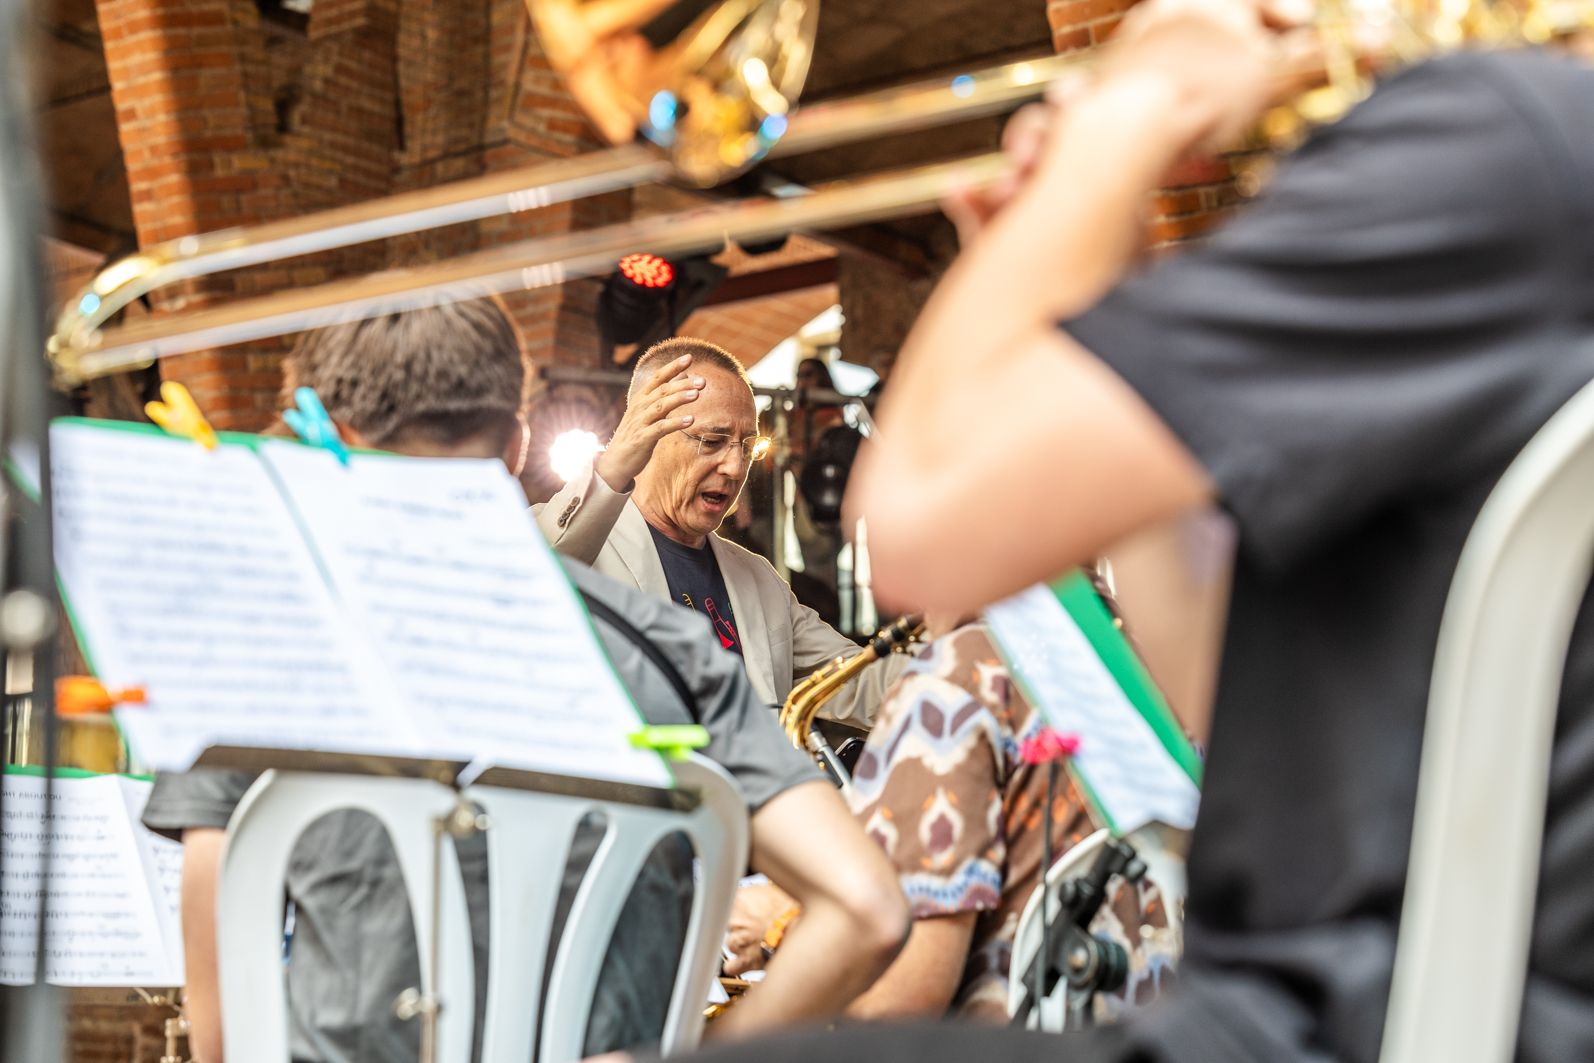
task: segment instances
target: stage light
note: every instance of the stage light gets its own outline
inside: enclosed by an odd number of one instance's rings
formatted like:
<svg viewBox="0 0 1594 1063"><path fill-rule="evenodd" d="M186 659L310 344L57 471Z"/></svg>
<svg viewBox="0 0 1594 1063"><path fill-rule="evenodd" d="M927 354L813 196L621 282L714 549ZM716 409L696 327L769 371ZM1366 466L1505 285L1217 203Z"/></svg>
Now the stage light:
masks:
<svg viewBox="0 0 1594 1063"><path fill-rule="evenodd" d="M649 252L634 252L623 257L602 287L596 309L596 320L606 352L616 345L636 345L643 348L673 334L681 321L700 305L725 277L727 270L701 255L673 260Z"/></svg>
<svg viewBox="0 0 1594 1063"><path fill-rule="evenodd" d="M561 483L567 483L586 470L604 448L596 434L584 429L572 429L558 435L548 449L549 465Z"/></svg>
<svg viewBox="0 0 1594 1063"><path fill-rule="evenodd" d="M669 306L675 296L676 267L666 259L650 253L631 253L622 258L604 286L598 304L598 321L606 336L615 343L637 343L647 337L658 322L666 317Z"/></svg>
<svg viewBox="0 0 1594 1063"><path fill-rule="evenodd" d="M640 287L648 289L666 289L673 283L675 276L674 266L667 260L657 255L645 253L634 253L625 256L619 262L617 267L621 275Z"/></svg>

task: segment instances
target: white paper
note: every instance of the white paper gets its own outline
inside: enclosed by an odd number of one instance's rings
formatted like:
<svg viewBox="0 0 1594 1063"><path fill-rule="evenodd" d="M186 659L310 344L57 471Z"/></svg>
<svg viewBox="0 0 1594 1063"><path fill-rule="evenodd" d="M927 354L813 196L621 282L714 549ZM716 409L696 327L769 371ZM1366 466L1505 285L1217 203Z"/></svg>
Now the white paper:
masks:
<svg viewBox="0 0 1594 1063"><path fill-rule="evenodd" d="M87 778L59 778L54 781L54 815L47 821L51 844L46 975L53 984L68 986L177 986L184 983L177 894L169 882L174 872L180 873L181 845L148 833L137 821L151 784L112 775ZM6 774L0 834L0 982L14 985L31 983L36 959L39 892L44 883L42 855L46 832L44 780L38 776Z"/></svg>
<svg viewBox="0 0 1594 1063"><path fill-rule="evenodd" d="M406 721L383 709L394 699L390 688L340 623L327 587L261 461L244 447L207 450L186 440L64 423L51 428L57 566L98 677L111 686L140 686L148 692L149 705L118 711L118 720L140 764L168 770L185 770L205 747L218 744L413 753L419 746Z"/></svg>
<svg viewBox="0 0 1594 1063"><path fill-rule="evenodd" d="M632 748L627 737L643 724L599 646L583 610L526 507L524 495L498 460L420 459L357 454L346 468L325 451L272 441L262 448L325 564L338 598L405 694L419 726L435 736L435 753L496 765L667 786L670 778L658 754Z"/></svg>
<svg viewBox="0 0 1594 1063"><path fill-rule="evenodd" d="M1200 795L1196 785L1165 748L1149 724L1122 691L1087 638L1049 588L1039 584L987 609L985 616L1007 658L1053 728L1078 735L1081 747L1072 759L1072 767L1085 781L1113 826L1121 836L1154 821L1185 830L1193 826Z"/></svg>
<svg viewBox="0 0 1594 1063"><path fill-rule="evenodd" d="M173 946L168 948L168 961L175 973L174 985L185 984L180 909L183 854L182 844L148 831L142 824L143 811L152 791L152 783L123 776L114 776L120 787L129 822L131 826L163 939Z"/></svg>

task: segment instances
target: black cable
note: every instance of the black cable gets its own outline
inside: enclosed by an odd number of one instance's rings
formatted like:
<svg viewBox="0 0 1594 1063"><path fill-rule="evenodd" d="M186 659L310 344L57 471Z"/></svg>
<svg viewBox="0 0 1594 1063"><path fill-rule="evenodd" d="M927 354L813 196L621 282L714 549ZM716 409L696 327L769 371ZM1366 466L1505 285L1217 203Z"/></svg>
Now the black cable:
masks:
<svg viewBox="0 0 1594 1063"><path fill-rule="evenodd" d="M685 679L674 665L651 639L607 603L586 591L577 589L588 609L593 615L613 628L635 645L663 676L678 697L691 720L701 723L695 697Z"/></svg>

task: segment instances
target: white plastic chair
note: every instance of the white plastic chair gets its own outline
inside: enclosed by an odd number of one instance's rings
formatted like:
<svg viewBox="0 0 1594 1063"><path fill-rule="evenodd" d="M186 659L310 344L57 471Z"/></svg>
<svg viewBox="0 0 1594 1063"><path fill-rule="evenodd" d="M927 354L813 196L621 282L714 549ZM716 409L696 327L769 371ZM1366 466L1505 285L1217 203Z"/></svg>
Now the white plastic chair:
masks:
<svg viewBox="0 0 1594 1063"><path fill-rule="evenodd" d="M466 796L484 809L494 825L488 832L492 935L482 1063L527 1063L536 1044L538 1063L565 1063L582 1058L590 1007L618 916L645 859L660 840L679 830L689 839L701 869L660 1047L667 1054L695 1045L701 1034L703 1016L737 882L747 864L748 824L745 802L730 777L717 765L696 756L672 764L679 788L697 795L697 806L686 812L608 800L570 797L484 785L467 788ZM549 856L566 854L579 823L591 811L604 817L604 833L570 909L553 961L547 1000L541 1014L527 1003L538 999L561 875L548 872L565 864ZM536 824L539 842L532 844L521 824Z"/></svg>
<svg viewBox="0 0 1594 1063"><path fill-rule="evenodd" d="M470 1060L474 994L471 937L462 881L453 845L442 845L439 979L433 986L428 964L433 938L434 820L452 810L457 798L449 788L428 780L272 770L263 774L246 795L230 821L217 898L220 993L225 1054L230 1063L285 1063L289 1058L287 1005L283 966L283 887L293 849L304 829L329 812L352 809L370 813L387 830L408 891L421 962L421 991L443 1001L438 1026L438 1058L446 1063Z"/></svg>
<svg viewBox="0 0 1594 1063"><path fill-rule="evenodd" d="M1048 871L1043 885L1034 889L1019 918L1013 945L1007 1009L1012 1017L1023 1001L1028 987L1022 983L1021 973L1027 971L1042 942L1041 904L1043 896L1053 919L1058 917L1060 889L1064 883L1088 872L1102 846L1111 838L1111 832L1101 828L1057 858ZM1185 884L1184 863L1160 827L1152 825L1125 838L1146 866L1148 880L1156 884L1164 902L1169 933L1182 940L1182 919ZM1061 1033L1067 1026L1067 981L1061 978L1053 990L1033 1007L1026 1024L1027 1028Z"/></svg>
<svg viewBox="0 0 1594 1063"><path fill-rule="evenodd" d="M1503 1063L1514 1057L1540 862L1550 759L1565 659L1576 614L1589 584L1594 548L1594 385L1585 386L1527 444L1487 499L1463 550L1447 601L1438 642L1421 761L1413 841L1380 1063Z"/></svg>
<svg viewBox="0 0 1594 1063"><path fill-rule="evenodd" d="M717 765L695 756L672 764L679 788L697 801L688 811L626 802L612 784L557 780L557 792L478 784L463 793L487 815L490 940L487 1004L482 1033L482 1063L530 1063L537 1044L539 1063L567 1063L581 1058L592 997L618 916L645 860L659 841L678 830L690 840L701 869L661 1044L666 1053L690 1047L697 1042L736 883L747 864L748 826L745 802L730 777ZM226 1054L231 1063L283 1063L288 1059L286 998L282 965L282 890L292 849L304 829L328 812L354 808L371 813L387 828L409 895L421 962L421 991L441 1001L437 1042L439 1063L469 1063L471 1053L475 984L468 913L453 845L442 845L439 978L434 986L428 975L432 941L434 821L457 805L454 791L426 780L316 773L268 772L250 790L232 818L218 897L221 998ZM564 923L542 1012L537 1006L566 860L577 827L590 812L602 817L604 833Z"/></svg>

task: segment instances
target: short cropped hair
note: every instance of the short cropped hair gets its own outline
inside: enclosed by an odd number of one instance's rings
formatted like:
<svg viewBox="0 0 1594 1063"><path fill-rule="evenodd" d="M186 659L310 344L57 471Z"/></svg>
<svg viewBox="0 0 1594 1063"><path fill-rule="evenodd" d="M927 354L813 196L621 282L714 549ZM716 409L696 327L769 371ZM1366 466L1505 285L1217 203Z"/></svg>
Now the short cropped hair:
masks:
<svg viewBox="0 0 1594 1063"><path fill-rule="evenodd" d="M284 406L293 407L292 390L303 385L314 388L333 419L348 424L379 448L406 439L452 445L493 432L510 433L521 405L526 370L515 330L500 307L490 300L481 299L381 315L303 334L285 362Z"/></svg>
<svg viewBox="0 0 1594 1063"><path fill-rule="evenodd" d="M710 342L692 337L678 336L661 341L649 348L636 362L628 389L627 398L628 404L645 385L650 377L664 364L683 355L692 355L695 365L710 364L734 373L750 390L752 385L740 361L726 350Z"/></svg>

